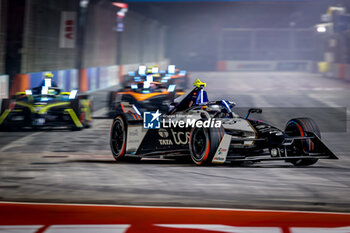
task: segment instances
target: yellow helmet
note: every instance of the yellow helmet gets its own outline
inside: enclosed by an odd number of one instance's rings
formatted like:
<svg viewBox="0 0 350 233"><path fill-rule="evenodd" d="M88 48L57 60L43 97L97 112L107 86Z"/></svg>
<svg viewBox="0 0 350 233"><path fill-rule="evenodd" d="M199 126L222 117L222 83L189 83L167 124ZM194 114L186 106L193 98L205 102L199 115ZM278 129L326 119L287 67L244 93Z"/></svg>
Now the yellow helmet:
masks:
<svg viewBox="0 0 350 233"><path fill-rule="evenodd" d="M194 83L192 84L195 86L199 88L202 87L206 87L206 83L201 82L199 79L196 79Z"/></svg>
<svg viewBox="0 0 350 233"><path fill-rule="evenodd" d="M54 76L52 72L45 72L44 75L45 78L53 78Z"/></svg>

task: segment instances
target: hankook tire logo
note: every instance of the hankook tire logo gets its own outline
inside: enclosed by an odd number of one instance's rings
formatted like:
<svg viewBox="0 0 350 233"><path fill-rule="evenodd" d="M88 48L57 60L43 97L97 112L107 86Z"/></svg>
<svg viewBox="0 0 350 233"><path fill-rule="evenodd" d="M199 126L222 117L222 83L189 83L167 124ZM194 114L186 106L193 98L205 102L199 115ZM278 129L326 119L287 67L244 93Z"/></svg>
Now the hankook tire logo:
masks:
<svg viewBox="0 0 350 233"><path fill-rule="evenodd" d="M159 129L158 132L159 136L163 138L167 138L169 135L168 131L165 129Z"/></svg>

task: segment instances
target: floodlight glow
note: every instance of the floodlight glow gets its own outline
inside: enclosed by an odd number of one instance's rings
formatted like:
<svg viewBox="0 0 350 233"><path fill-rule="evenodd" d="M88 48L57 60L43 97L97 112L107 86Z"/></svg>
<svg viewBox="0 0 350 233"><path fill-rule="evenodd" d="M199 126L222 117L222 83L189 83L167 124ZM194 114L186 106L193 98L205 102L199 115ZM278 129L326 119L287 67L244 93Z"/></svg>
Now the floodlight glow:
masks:
<svg viewBox="0 0 350 233"><path fill-rule="evenodd" d="M147 67L145 66L139 66L138 70L138 74L141 75L146 75L146 73Z"/></svg>
<svg viewBox="0 0 350 233"><path fill-rule="evenodd" d="M75 99L77 94L78 90L73 90L70 92L69 99Z"/></svg>
<svg viewBox="0 0 350 233"><path fill-rule="evenodd" d="M317 32L322 33L326 32L327 30L325 26L321 25L320 25L316 27Z"/></svg>
<svg viewBox="0 0 350 233"><path fill-rule="evenodd" d="M174 74L175 72L175 65L169 65L168 68L168 73L170 74Z"/></svg>
<svg viewBox="0 0 350 233"><path fill-rule="evenodd" d="M147 75L146 80L146 82L150 82L149 83L153 82L153 76L151 75Z"/></svg>
<svg viewBox="0 0 350 233"><path fill-rule="evenodd" d="M174 92L174 91L176 87L176 85L169 85L168 90L168 92Z"/></svg>
<svg viewBox="0 0 350 233"><path fill-rule="evenodd" d="M25 94L28 95L32 95L32 91L30 90L25 90Z"/></svg>
<svg viewBox="0 0 350 233"><path fill-rule="evenodd" d="M138 87L138 85L136 84L131 84L131 89L137 89Z"/></svg>

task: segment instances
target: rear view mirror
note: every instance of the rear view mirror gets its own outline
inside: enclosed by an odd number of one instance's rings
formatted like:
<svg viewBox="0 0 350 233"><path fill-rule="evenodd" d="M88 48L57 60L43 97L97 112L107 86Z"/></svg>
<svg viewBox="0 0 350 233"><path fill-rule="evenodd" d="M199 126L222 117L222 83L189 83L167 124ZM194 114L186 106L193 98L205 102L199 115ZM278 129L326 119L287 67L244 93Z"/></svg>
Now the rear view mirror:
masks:
<svg viewBox="0 0 350 233"><path fill-rule="evenodd" d="M258 108L250 108L248 111L246 116L245 119L249 119L248 118L251 113L256 113L261 114L262 113L262 109Z"/></svg>

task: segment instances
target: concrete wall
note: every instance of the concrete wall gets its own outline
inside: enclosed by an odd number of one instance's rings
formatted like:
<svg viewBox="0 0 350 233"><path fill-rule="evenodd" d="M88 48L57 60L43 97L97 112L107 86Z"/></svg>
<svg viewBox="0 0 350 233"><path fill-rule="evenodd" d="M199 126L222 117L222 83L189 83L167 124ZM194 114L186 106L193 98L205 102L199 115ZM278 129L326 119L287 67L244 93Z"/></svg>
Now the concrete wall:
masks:
<svg viewBox="0 0 350 233"><path fill-rule="evenodd" d="M161 25L157 21L150 19L144 17L134 12L128 12L125 21L125 29L122 36L122 64L146 63L155 62L161 61L165 59L165 37L166 27Z"/></svg>
<svg viewBox="0 0 350 233"><path fill-rule="evenodd" d="M105 0L106 1L101 1L97 4L90 4L87 10L87 14L85 31L84 38L85 42L83 55L84 57L82 66L85 68L91 67L108 66L116 64L116 43L117 45L116 36L116 32L114 29L116 25L115 18L116 8L111 6L111 1Z"/></svg>
<svg viewBox="0 0 350 233"><path fill-rule="evenodd" d="M37 72L41 71L67 69L74 68L75 64L75 49L67 48L59 48L59 40L61 11L76 11L77 0L62 0L58 1L54 0L27 0L24 25L24 34L21 73Z"/></svg>

